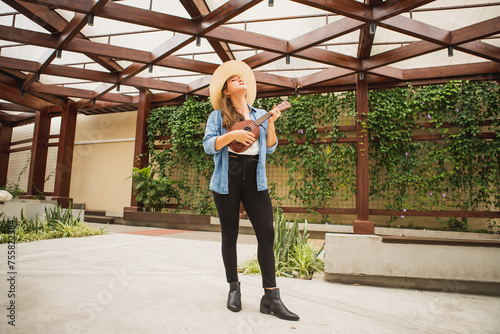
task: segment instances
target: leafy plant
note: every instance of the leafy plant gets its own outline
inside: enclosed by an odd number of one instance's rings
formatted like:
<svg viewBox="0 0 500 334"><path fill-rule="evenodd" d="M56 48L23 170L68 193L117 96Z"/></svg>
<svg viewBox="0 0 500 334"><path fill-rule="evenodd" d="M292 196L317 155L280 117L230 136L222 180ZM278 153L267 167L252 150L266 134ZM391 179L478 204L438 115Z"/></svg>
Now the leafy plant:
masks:
<svg viewBox="0 0 500 334"><path fill-rule="evenodd" d="M163 175L157 176L155 171L152 171L150 167L146 167L142 169L134 167L132 175L130 176L134 182L134 190L137 196L136 198L137 202L142 203L146 209L146 211L161 212L171 200L172 198L179 199L177 190L172 185L180 182L169 180L169 178Z"/></svg>
<svg viewBox="0 0 500 334"><path fill-rule="evenodd" d="M4 218L0 223L0 243L6 243L12 240L12 225L14 228L14 238L15 242L24 242L47 239L73 237L79 237L106 234L106 225L98 229L93 228L79 219L81 212L75 218L72 213L71 208L64 209L58 205L52 209L46 209L44 217L37 217L29 220L25 218L22 210L19 217L14 217L8 220Z"/></svg>
<svg viewBox="0 0 500 334"><path fill-rule="evenodd" d="M209 101L199 101L194 97L192 97L181 106L167 107L162 107L151 111L147 130L150 155L150 168L161 171L165 176L179 180L178 193L184 205L188 206L198 214L215 214L216 210L208 184L213 170L213 158L205 153L202 140L204 132L205 123L212 109ZM170 146L161 150L155 148L157 144Z"/></svg>
<svg viewBox="0 0 500 334"><path fill-rule="evenodd" d="M134 189L137 195L136 201L143 204L147 211L157 212L161 212L172 199L180 200L178 191L172 186L181 182L170 180L166 175L158 175L148 167L141 169L134 167L131 177L134 181Z"/></svg>
<svg viewBox="0 0 500 334"><path fill-rule="evenodd" d="M300 233L297 219L292 223L288 223L281 211L277 209L275 215L275 236L273 248L275 259L275 271L277 276L293 277L304 279L311 279L314 272L322 272L324 269L324 260L320 255L324 247L324 243L320 250L316 250L312 244L308 243L307 224L305 220L304 231ZM260 274L260 268L258 260L254 259L244 263L238 267L239 272L250 274Z"/></svg>
<svg viewBox="0 0 500 334"><path fill-rule="evenodd" d="M28 171L30 163L30 155L27 156L27 161L18 175L15 183L11 183L7 182L5 186L5 190L9 192L12 196L14 198L19 198L21 194L22 195L26 192L20 187L21 179L22 175L24 174Z"/></svg>

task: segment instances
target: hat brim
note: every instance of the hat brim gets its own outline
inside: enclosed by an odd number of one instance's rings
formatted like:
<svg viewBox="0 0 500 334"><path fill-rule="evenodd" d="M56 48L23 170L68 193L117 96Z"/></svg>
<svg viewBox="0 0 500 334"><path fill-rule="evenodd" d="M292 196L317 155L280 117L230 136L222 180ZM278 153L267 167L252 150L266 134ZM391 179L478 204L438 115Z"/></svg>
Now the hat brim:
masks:
<svg viewBox="0 0 500 334"><path fill-rule="evenodd" d="M247 87L247 91L246 100L249 105L252 105L256 97L256 83L255 76L251 68L247 64L242 61L231 60L224 63L215 70L211 79L209 88L211 104L215 110L221 109L222 89L225 83L231 76L236 75L240 77L245 83Z"/></svg>

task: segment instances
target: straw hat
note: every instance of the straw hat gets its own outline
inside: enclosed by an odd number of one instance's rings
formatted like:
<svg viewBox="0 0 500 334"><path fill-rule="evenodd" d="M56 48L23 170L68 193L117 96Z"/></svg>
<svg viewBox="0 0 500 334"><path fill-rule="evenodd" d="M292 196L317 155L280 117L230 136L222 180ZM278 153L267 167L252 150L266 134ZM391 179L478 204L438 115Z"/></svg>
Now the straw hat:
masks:
<svg viewBox="0 0 500 334"><path fill-rule="evenodd" d="M231 76L236 75L240 77L245 83L247 87L247 91L246 100L248 104L252 105L256 97L256 82L254 74L251 68L245 63L241 61L232 60L224 63L215 70L211 79L209 88L210 92L210 100L215 111L221 108L222 89L225 83Z"/></svg>

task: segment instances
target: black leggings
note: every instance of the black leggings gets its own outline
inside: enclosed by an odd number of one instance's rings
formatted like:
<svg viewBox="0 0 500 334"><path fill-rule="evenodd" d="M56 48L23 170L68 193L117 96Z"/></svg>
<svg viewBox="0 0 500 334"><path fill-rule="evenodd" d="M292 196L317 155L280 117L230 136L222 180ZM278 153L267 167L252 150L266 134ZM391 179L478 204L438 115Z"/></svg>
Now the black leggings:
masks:
<svg viewBox="0 0 500 334"><path fill-rule="evenodd" d="M238 282L237 263L237 241L239 229L239 214L240 202L242 202L254 229L258 243L257 257L262 273L263 288L276 287L274 254L273 250L274 234L272 205L268 191L257 191L256 172L258 156L237 155L229 152L229 194L221 194L213 192L214 199L219 216L222 235L222 255L226 273L227 283Z"/></svg>

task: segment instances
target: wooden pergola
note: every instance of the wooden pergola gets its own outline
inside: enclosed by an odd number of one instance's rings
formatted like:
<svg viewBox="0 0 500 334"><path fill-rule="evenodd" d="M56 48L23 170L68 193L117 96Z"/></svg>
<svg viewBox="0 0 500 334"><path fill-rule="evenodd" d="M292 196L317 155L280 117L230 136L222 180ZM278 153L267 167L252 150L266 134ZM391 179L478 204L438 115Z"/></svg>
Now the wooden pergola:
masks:
<svg viewBox="0 0 500 334"><path fill-rule="evenodd" d="M77 113L89 115L138 110L135 153L137 168L146 165L145 127L150 108L171 104L181 104L191 95L207 97L211 75L220 63L233 59L243 60L255 70L259 97L281 96L351 90L356 90L359 116L362 120L368 112L368 90L401 86L437 84L455 80L499 80L500 73L500 2L459 0L451 5L446 0L367 0L363 2L351 0L326 1L322 0L232 0L219 5L220 1L202 0L157 1L146 0L139 6L130 5L127 0L1 0L8 7L1 13L0 38L3 43L0 49L0 155L0 185L6 184L9 154L16 151L12 146L22 144L32 151L27 196L36 195L36 189L43 189L48 146L58 146L58 154L54 191L51 195L62 203L68 202ZM368 214L368 155L358 152L357 181L357 220L354 224L357 233L369 233L374 229ZM263 34L252 28L272 24L285 30L290 24L300 25L311 20L324 22L311 28L307 25L291 38L278 38L273 31ZM460 54L465 61L443 65L427 61L425 66L405 65L405 61L418 60L436 54L452 58ZM33 139L23 142L11 142L13 127L33 122L35 126ZM160 40L149 50L133 47L143 35L167 33L168 38ZM486 14L486 19L463 26L457 13L469 12ZM50 117L61 116L61 129L57 144L50 141ZM39 48L43 55L35 60L9 54L21 54L26 46ZM290 16L269 12L292 5L307 9L306 13L299 11ZM103 34L87 34L85 30L104 22L112 29ZM368 139L358 123L357 147L368 147ZM449 18L457 28L447 30L441 26L443 16ZM400 39L377 40L379 32L396 34ZM62 62L66 54L80 56L86 61ZM260 18L248 18L256 9L267 14ZM131 45L124 46L115 40L130 37ZM37 29L17 23L22 20L36 23ZM155 74L158 69L165 71L166 75ZM93 89L81 88L92 83ZM204 45L198 52L195 45Z"/></svg>

